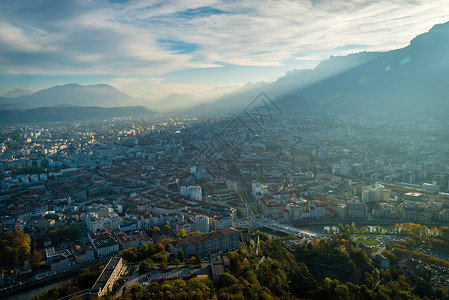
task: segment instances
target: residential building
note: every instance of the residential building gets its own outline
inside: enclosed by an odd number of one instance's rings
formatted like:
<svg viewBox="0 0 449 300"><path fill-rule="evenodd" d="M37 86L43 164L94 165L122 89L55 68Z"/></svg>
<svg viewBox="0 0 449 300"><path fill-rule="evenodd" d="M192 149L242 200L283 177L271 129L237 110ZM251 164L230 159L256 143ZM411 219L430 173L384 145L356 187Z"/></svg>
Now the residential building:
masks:
<svg viewBox="0 0 449 300"><path fill-rule="evenodd" d="M339 204L337 208L337 212L338 218L343 219L347 217L347 215L346 204Z"/></svg>
<svg viewBox="0 0 449 300"><path fill-rule="evenodd" d="M76 245L71 248L71 252L73 255L75 260L78 264L93 260L94 260L94 251L92 247L90 246L84 246Z"/></svg>
<svg viewBox="0 0 449 300"><path fill-rule="evenodd" d="M378 183L377 183L370 185L363 188L362 193L362 201L365 202L373 202L388 201L390 197L390 193L386 188L385 190L384 186Z"/></svg>
<svg viewBox="0 0 449 300"><path fill-rule="evenodd" d="M95 213L89 213L85 218L85 223L86 221L87 228L89 231L93 231L102 230L103 228L103 220L99 218L97 214Z"/></svg>
<svg viewBox="0 0 449 300"><path fill-rule="evenodd" d="M449 209L445 209L438 213L439 219L441 221L449 221Z"/></svg>
<svg viewBox="0 0 449 300"><path fill-rule="evenodd" d="M417 220L419 215L419 211L415 204L406 203L402 206L401 210L403 219L407 221L412 221Z"/></svg>
<svg viewBox="0 0 449 300"><path fill-rule="evenodd" d="M145 232L141 231L133 231L125 233L123 232L117 234L117 240L121 248L122 249L126 249L128 248L141 246L146 244L152 242L152 239L148 237L148 236Z"/></svg>
<svg viewBox="0 0 449 300"><path fill-rule="evenodd" d="M88 237L98 257L102 257L117 253L119 252L119 245L110 232L106 230L101 231L91 231L88 233Z"/></svg>
<svg viewBox="0 0 449 300"><path fill-rule="evenodd" d="M55 251L54 247L50 247L45 249L46 253L46 257L49 264L50 264L51 270L59 270L67 268L72 266L75 265L75 261L73 256L70 252L70 251L66 249L58 251Z"/></svg>
<svg viewBox="0 0 449 300"><path fill-rule="evenodd" d="M210 228L209 223L209 219L207 216L201 215L196 215L193 219L193 220L195 231L200 231L198 232L204 233L209 232Z"/></svg>
<svg viewBox="0 0 449 300"><path fill-rule="evenodd" d="M111 291L114 284L120 276L122 272L123 266L123 262L122 258L118 257L111 258L106 266L91 289L91 293L97 295L97 297L101 297L101 296L105 295Z"/></svg>
<svg viewBox="0 0 449 300"><path fill-rule="evenodd" d="M193 222L192 221L188 221L186 222L177 222L175 228L175 233L178 234L182 230L184 230L186 234L190 234L195 231L195 227Z"/></svg>
<svg viewBox="0 0 449 300"><path fill-rule="evenodd" d="M226 251L234 250L238 248L240 244L239 235L240 237L240 232L232 227L227 228L211 232L178 240L170 243L170 250L171 254L176 255L181 250L187 256L197 253L201 256L207 256L214 252L221 250Z"/></svg>
<svg viewBox="0 0 449 300"><path fill-rule="evenodd" d="M362 218L366 217L366 207L365 203L361 202L351 201L352 202L347 202L346 207L346 211L347 218L351 219L354 218Z"/></svg>
<svg viewBox="0 0 449 300"><path fill-rule="evenodd" d="M224 214L222 215L214 216L214 218L210 219L211 225L210 227L215 230L218 230L233 226L233 220L231 215L229 214Z"/></svg>
<svg viewBox="0 0 449 300"><path fill-rule="evenodd" d="M202 199L202 191L200 186L191 186L185 187L187 186L182 186L180 190L180 194L184 196L188 196L192 199L197 201L201 201Z"/></svg>

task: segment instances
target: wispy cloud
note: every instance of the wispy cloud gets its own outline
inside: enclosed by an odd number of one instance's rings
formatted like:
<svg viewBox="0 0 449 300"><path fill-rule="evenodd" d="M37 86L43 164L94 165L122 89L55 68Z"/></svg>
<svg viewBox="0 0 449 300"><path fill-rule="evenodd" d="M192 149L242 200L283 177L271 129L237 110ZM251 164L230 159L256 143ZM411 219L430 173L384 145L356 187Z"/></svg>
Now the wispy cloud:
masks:
<svg viewBox="0 0 449 300"><path fill-rule="evenodd" d="M336 55L365 50L386 50L406 46L412 37L429 29L434 24L448 21L449 7L439 0L414 1L410 0L367 0L345 1L323 0L302 1L272 0L217 1L212 0L184 1L82 1L29 0L25 1L1 1L0 9L0 74L114 74L118 76L139 74L152 77L172 71L193 68L207 68L228 65L261 66L281 66L292 60L307 60L311 57L323 59L332 54Z"/></svg>

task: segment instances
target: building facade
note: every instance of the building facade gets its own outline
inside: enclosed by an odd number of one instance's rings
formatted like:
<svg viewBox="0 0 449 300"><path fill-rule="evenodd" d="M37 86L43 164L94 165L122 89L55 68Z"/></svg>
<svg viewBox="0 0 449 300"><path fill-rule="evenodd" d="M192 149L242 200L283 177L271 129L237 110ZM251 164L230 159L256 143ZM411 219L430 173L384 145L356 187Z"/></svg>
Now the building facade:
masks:
<svg viewBox="0 0 449 300"><path fill-rule="evenodd" d="M198 215L193 218L193 219L195 230L200 232L203 233L209 232L210 228L209 223L209 219L207 216L199 215Z"/></svg>
<svg viewBox="0 0 449 300"><path fill-rule="evenodd" d="M119 252L119 245L112 235L106 230L100 232L96 232L92 231L88 233L88 237L98 257L102 257L117 253Z"/></svg>
<svg viewBox="0 0 449 300"><path fill-rule="evenodd" d="M95 294L99 297L105 295L111 291L114 284L120 276L122 271L123 266L123 262L122 258L118 257L112 257L98 278L91 290L91 293Z"/></svg>
<svg viewBox="0 0 449 300"><path fill-rule="evenodd" d="M171 254L177 255L178 251L183 251L186 256L188 256L197 253L201 256L207 256L211 254L220 250L225 251L235 250L239 247L240 243L239 237L241 232L231 227L223 229L203 234L186 238L176 241L170 243L170 250Z"/></svg>

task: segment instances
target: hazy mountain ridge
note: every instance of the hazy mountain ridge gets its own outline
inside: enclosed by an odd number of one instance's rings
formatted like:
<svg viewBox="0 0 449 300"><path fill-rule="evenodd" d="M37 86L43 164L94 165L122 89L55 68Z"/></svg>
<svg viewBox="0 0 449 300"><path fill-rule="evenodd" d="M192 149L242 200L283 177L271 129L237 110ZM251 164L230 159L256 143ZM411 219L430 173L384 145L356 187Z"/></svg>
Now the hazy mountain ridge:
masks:
<svg viewBox="0 0 449 300"><path fill-rule="evenodd" d="M182 93L173 93L168 96L157 102L152 102L152 106L157 109L167 110L174 109L185 108L190 107L197 104L201 102L201 100L197 97L193 95Z"/></svg>
<svg viewBox="0 0 449 300"><path fill-rule="evenodd" d="M223 97L216 103L216 107L234 106L242 109L252 101L261 91L265 91L273 99L279 102L282 108L287 111L298 111L311 108L327 110L338 112L351 110L368 111L372 110L398 112L417 112L424 110L449 111L449 90L447 82L449 75L449 23L434 26L429 32L418 36L405 48L384 52L364 52L338 57L332 57L322 62L314 70L295 70L288 73L274 82L256 86L251 89L241 90Z"/></svg>
<svg viewBox="0 0 449 300"><path fill-rule="evenodd" d="M76 121L99 120L111 119L117 117L127 117L131 116L136 117L147 117L152 115L153 111L145 107L140 106L120 107L105 108L103 107L92 107L70 106L57 106L53 107L43 107L25 110L0 110L0 122L5 123L18 123L41 122L53 122Z"/></svg>
<svg viewBox="0 0 449 300"><path fill-rule="evenodd" d="M172 93L167 96L163 97L149 99L147 106L155 109L166 110L180 110L195 107L202 104L207 103L212 103L216 101L222 97L227 94L231 94L243 87L234 85L233 86L217 86L212 89L197 93L192 94L186 93ZM250 83L246 85L251 85Z"/></svg>
<svg viewBox="0 0 449 300"><path fill-rule="evenodd" d="M11 99L1 101L1 104L12 103L19 103L34 107L50 107L58 105L87 106L115 107L120 106L130 106L143 104L141 99L138 99L120 91L109 85L105 84L91 85L83 86L72 82L71 84L59 85L49 88L41 90L31 95L24 95Z"/></svg>
<svg viewBox="0 0 449 300"><path fill-rule="evenodd" d="M287 72L285 76L279 77L275 82L267 83L262 82L256 83L248 83L240 89L232 93L225 95L213 104L221 108L240 109L249 104L260 93L264 91L273 99L284 99L281 101L285 102L287 98L291 99L296 93L299 88L303 88L326 79L354 67L365 64L385 54L381 52L362 52L343 56L332 56L327 60L322 61L315 69L297 69Z"/></svg>
<svg viewBox="0 0 449 300"><path fill-rule="evenodd" d="M13 109L24 109L41 107L68 106L92 106L107 107L130 106L139 105L157 109L168 110L186 108L216 99L218 94L222 94L237 89L237 86L229 86L217 87L209 91L204 92L204 95L195 95L184 93L174 93L164 97L148 99L144 98L135 98L107 84L87 85L84 86L76 83L72 83L64 85L59 85L45 89L40 90L34 94L28 95L21 94L16 97L8 97L0 96L0 109L8 110ZM26 90L16 89L14 91L24 91ZM7 93L11 96L13 91Z"/></svg>
<svg viewBox="0 0 449 300"><path fill-rule="evenodd" d="M378 111L383 110L395 112L415 112L428 111L441 112L441 110L448 110L449 89L447 83L447 79L449 75L449 60L447 56L449 52L449 23L434 26L428 33L421 35L411 41L410 45L404 48L388 52L384 55L366 64L350 70L319 83L297 92L307 98L326 103L342 101L350 106L366 107L368 109L367 105Z"/></svg>
<svg viewBox="0 0 449 300"><path fill-rule="evenodd" d="M1 96L1 97L8 98L14 98L25 95L30 95L34 93L30 90L26 89L15 88L14 90L9 91Z"/></svg>
<svg viewBox="0 0 449 300"><path fill-rule="evenodd" d="M0 110L22 110L31 109L31 107L22 103L10 103L1 101L4 100L0 98Z"/></svg>

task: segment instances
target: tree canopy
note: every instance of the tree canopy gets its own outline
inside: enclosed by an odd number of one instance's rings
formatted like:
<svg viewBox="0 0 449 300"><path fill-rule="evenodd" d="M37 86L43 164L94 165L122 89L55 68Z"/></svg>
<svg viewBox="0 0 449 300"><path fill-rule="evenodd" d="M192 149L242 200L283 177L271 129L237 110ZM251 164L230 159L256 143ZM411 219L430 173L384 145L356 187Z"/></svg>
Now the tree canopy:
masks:
<svg viewBox="0 0 449 300"><path fill-rule="evenodd" d="M6 267L13 266L17 264L22 260L26 258L30 255L31 247L31 240L30 236L26 234L21 230L16 230L12 232L5 232L1 235L0 242L0 267Z"/></svg>

